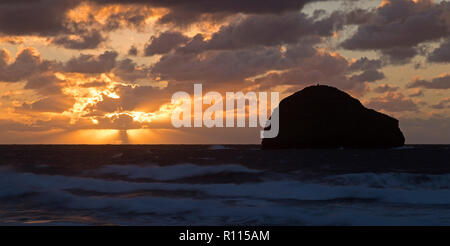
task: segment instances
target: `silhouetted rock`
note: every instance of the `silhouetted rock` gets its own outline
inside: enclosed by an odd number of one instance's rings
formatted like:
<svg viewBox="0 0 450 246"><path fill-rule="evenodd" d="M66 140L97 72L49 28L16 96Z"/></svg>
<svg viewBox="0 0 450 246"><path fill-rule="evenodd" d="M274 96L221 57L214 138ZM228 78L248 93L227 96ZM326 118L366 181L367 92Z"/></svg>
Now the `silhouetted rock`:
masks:
<svg viewBox="0 0 450 246"><path fill-rule="evenodd" d="M282 100L279 105L279 135L275 138L264 138L262 142L262 148L336 148L340 147L359 148L379 148L396 147L404 145L405 138L399 128L399 124L398 120L387 115L378 112L374 110L365 108L359 101L346 93L336 88L322 85L308 87Z"/></svg>

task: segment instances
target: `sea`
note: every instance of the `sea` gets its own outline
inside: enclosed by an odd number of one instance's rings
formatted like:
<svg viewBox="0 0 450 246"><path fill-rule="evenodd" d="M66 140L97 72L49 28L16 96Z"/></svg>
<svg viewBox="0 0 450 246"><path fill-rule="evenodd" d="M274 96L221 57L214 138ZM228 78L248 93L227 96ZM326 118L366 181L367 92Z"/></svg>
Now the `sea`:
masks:
<svg viewBox="0 0 450 246"><path fill-rule="evenodd" d="M450 225L450 145L408 145L399 148L383 149L304 149L262 150L259 145L0 145L0 225L227 225L304 225L308 226L327 225L335 226L348 225Z"/></svg>

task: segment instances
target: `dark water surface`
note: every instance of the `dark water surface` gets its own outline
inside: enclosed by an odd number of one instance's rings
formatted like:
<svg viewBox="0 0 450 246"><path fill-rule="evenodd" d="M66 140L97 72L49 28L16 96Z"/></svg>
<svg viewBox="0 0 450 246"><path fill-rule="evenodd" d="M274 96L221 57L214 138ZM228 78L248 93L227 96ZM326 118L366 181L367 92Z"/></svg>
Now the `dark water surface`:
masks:
<svg viewBox="0 0 450 246"><path fill-rule="evenodd" d="M257 145L0 145L0 224L110 225L450 225L450 145L411 145L394 149L366 149L362 150L344 149L314 150L261 150Z"/></svg>

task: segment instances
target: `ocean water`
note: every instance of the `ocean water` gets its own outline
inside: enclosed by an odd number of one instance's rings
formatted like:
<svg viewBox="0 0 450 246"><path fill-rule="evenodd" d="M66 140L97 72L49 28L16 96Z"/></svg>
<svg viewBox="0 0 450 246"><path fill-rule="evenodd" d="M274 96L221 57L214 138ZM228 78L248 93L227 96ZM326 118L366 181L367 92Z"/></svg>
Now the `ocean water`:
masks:
<svg viewBox="0 0 450 246"><path fill-rule="evenodd" d="M0 146L0 177L0 224L5 225L450 225L450 152L448 146L407 146L403 148L384 150L284 150L264 151L253 145L201 146Z"/></svg>

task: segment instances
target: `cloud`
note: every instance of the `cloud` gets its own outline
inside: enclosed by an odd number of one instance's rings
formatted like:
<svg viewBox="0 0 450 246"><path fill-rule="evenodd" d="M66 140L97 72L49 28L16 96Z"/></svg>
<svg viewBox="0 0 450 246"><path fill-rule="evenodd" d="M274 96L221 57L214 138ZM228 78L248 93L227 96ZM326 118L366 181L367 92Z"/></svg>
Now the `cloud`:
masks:
<svg viewBox="0 0 450 246"><path fill-rule="evenodd" d="M61 46L68 49L93 49L98 47L105 39L99 31L95 30L80 35L75 38L71 37L74 35L65 35L54 38L52 41L53 44Z"/></svg>
<svg viewBox="0 0 450 246"><path fill-rule="evenodd" d="M93 55L81 54L80 56L71 58L65 65L65 72L90 73L105 73L111 71L116 65L116 59L119 54L115 51L106 51L102 54L98 55Z"/></svg>
<svg viewBox="0 0 450 246"><path fill-rule="evenodd" d="M213 16L218 18L239 13L250 14L279 14L290 11L299 11L305 4L314 1L312 0L267 0L262 3L260 0L248 0L244 1L236 0L217 0L213 1L205 0L165 1L167 0L131 0L126 2L129 4L142 4L147 6L168 8L171 11L160 19L160 23L173 23L179 25L185 25L199 20L206 16ZM123 1L117 0L90 0L100 4L123 4Z"/></svg>
<svg viewBox="0 0 450 246"><path fill-rule="evenodd" d="M61 113L71 108L75 102L76 101L72 98L64 95L60 95L56 96L52 96L41 99L36 101L32 103L23 103L21 107L15 109L22 110L32 111L39 112L48 112Z"/></svg>
<svg viewBox="0 0 450 246"><path fill-rule="evenodd" d="M112 70L114 74L118 76L125 81L130 82L134 82L139 79L147 78L151 78L150 72L150 68L144 65L138 65L132 60L128 58L127 59L121 60L117 62L115 68Z"/></svg>
<svg viewBox="0 0 450 246"><path fill-rule="evenodd" d="M393 112L418 111L418 107L416 103L406 97L401 93L388 92L388 93L382 96L374 97L369 100L365 105L370 108L374 108L378 110L384 110L389 112Z"/></svg>
<svg viewBox="0 0 450 246"><path fill-rule="evenodd" d="M423 97L424 95L423 91L419 89L415 89L417 90L408 96L411 97Z"/></svg>
<svg viewBox="0 0 450 246"><path fill-rule="evenodd" d="M368 59L367 57L363 57L351 63L350 67L349 68L350 71L372 70L379 69L382 67L382 61L378 59Z"/></svg>
<svg viewBox="0 0 450 246"><path fill-rule="evenodd" d="M338 55L334 57L317 55L316 45L323 41L323 38L332 36L336 30L340 30L345 25L351 22L358 22L357 14L353 14L350 19L347 12L335 12L329 15L315 12L311 17L299 12L289 12L282 15L274 15L266 14L245 16L237 19L228 24L223 26L208 39L199 33L188 41L178 42L174 45L164 42L169 48L160 48L166 53L152 66L152 74L164 80L176 81L227 82L241 82L250 77L260 75L275 70L293 70L284 73L278 84L295 84L291 74L305 73L309 76L296 75L302 83L328 82L341 84L345 84L345 88L359 87L351 84L366 82L372 82L384 78L384 74L378 70L382 65L381 60L360 59L350 69L348 60ZM274 80L277 75L271 75L259 80L264 86L277 84ZM361 71L350 79L346 76L352 71ZM309 70L299 68L300 64L315 67ZM325 71L331 71L326 75L320 75ZM159 41L156 37L152 41ZM368 14L361 10L359 14L363 13Z"/></svg>
<svg viewBox="0 0 450 246"><path fill-rule="evenodd" d="M1 49L0 52L0 69L6 69L6 67L7 67L10 60L11 60L11 56L9 52L5 49Z"/></svg>
<svg viewBox="0 0 450 246"><path fill-rule="evenodd" d="M15 58L14 62L10 63L11 58L8 52L4 49L0 51L0 81L7 82L17 82L27 78L33 75L49 70L53 64L49 61L42 59L39 53L33 48L28 47L20 51Z"/></svg>
<svg viewBox="0 0 450 246"><path fill-rule="evenodd" d="M42 0L36 1L18 0L2 0L0 3L0 32L9 35L53 35L61 32L65 30L66 12L78 5L82 1L76 0Z"/></svg>
<svg viewBox="0 0 450 246"><path fill-rule="evenodd" d="M368 70L356 75L354 75L349 79L359 82L372 82L386 78L385 77L385 75L383 73L376 70Z"/></svg>
<svg viewBox="0 0 450 246"><path fill-rule="evenodd" d="M331 53L314 48L319 39L312 37L304 37L301 42L294 44L268 46L253 44L241 48L230 46L213 49L207 47L211 41L205 41L201 35L198 35L184 46L176 49L172 52L162 56L160 60L152 67L152 74L168 81L197 81L209 83L220 83L223 87L225 83L240 83L241 88L252 84L241 83L254 76L258 76L253 85L259 85L259 89L263 90L280 85L290 85L295 87L318 83L333 85L343 89L361 92L365 90L364 82L370 82L384 78L384 74L374 69L381 67L381 61L365 59L352 63L337 53ZM349 76L355 71L362 71L357 75Z"/></svg>
<svg viewBox="0 0 450 246"><path fill-rule="evenodd" d="M28 131L26 132L33 131L44 131L52 129L49 125L45 125L43 126L39 124L25 124L25 123L9 119L0 119L0 129L2 129L2 134L6 131L12 131L23 132ZM16 136L14 137L17 137L17 133Z"/></svg>
<svg viewBox="0 0 450 246"><path fill-rule="evenodd" d="M114 92L119 96L118 98L108 97L107 95L103 95L103 100L86 108L87 115L91 115L100 116L109 113L127 111L132 111L139 107L145 108L146 112L152 112L158 110L161 105L165 103L169 103L171 99L171 93L166 89L161 89L156 87L146 86L117 85L114 89Z"/></svg>
<svg viewBox="0 0 450 246"><path fill-rule="evenodd" d="M434 78L430 81L425 80L418 78L414 80L406 86L408 87L406 88L417 88L436 89L450 89L450 74L446 74L439 77Z"/></svg>
<svg viewBox="0 0 450 246"><path fill-rule="evenodd" d="M411 1L413 0L394 0L392 1L385 1L383 5L377 9L373 17L366 23L359 25L356 33L342 43L341 46L347 49L354 50L380 50L394 61L399 61L408 59L416 54L415 47L423 42L437 40L450 35L450 22L446 19L450 12L450 3L444 1L436 4L428 0Z"/></svg>
<svg viewBox="0 0 450 246"><path fill-rule="evenodd" d="M205 51L200 55L196 53L189 53L177 52L165 55L152 67L152 72L165 80L188 81L214 82L241 81L248 77L263 73L268 70L277 68L282 59L282 55L279 48L254 48L252 49L213 51Z"/></svg>
<svg viewBox="0 0 450 246"><path fill-rule="evenodd" d="M431 106L431 108L436 109L441 109L448 108L450 105L450 98L447 98L443 99L436 104Z"/></svg>
<svg viewBox="0 0 450 246"><path fill-rule="evenodd" d="M27 82L24 87L24 89L32 89L38 92L42 95L51 95L60 94L63 92L61 91L64 86L65 81L62 80L58 78L52 72L48 72L46 73L38 74L38 75L31 77L27 80Z"/></svg>
<svg viewBox="0 0 450 246"><path fill-rule="evenodd" d="M382 55L382 59L386 60L386 62L384 63L399 64L405 64L410 62L415 56L419 54L419 49L415 47L395 47L393 48L382 49L381 51Z"/></svg>
<svg viewBox="0 0 450 246"><path fill-rule="evenodd" d="M145 23L145 19L153 14L152 9L145 7L131 5L122 1L117 1L115 8L108 8L109 6L102 6L95 4L95 1L83 0L39 0L35 1L27 0L4 0L0 2L0 33L8 35L18 35L61 36L56 39L56 43L65 47L93 45L94 41L98 41L102 40L99 31L91 29L95 27L100 30L109 32L122 27L139 27ZM80 41L71 41L67 35L75 35L79 37ZM82 17L87 14L87 18Z"/></svg>
<svg viewBox="0 0 450 246"><path fill-rule="evenodd" d="M137 5L132 5L128 3L124 3L122 0L119 5L115 5L111 8L106 8L104 9L100 8L99 12L104 15L107 11L109 15L104 23L96 23L102 25L102 30L107 31L111 31L116 30L123 27L128 28L134 28L138 29L142 27L145 23L146 19L154 14L152 8L144 7Z"/></svg>
<svg viewBox="0 0 450 246"><path fill-rule="evenodd" d="M297 54L299 47L291 49L293 50L288 49L285 55L287 60L283 71L279 72L271 72L265 75L255 79L255 83L260 85L260 89L265 90L280 85L290 85L294 86L291 90L296 90L302 87L313 84L325 84L335 86L341 89L358 93L362 93L365 89L365 85L362 81L358 81L355 79L349 79L349 73L353 72L349 70L350 62L342 56L336 53L323 52L316 50L313 54L306 57L299 57L294 63L291 59L292 54Z"/></svg>
<svg viewBox="0 0 450 246"><path fill-rule="evenodd" d="M282 15L253 15L246 17L222 27L218 32L214 33L211 39L206 44L206 49L238 49L260 45L267 46L272 46L282 44L298 43L303 37L310 36L331 36L336 29L342 28L342 25L337 20L334 15L317 20L315 17L307 17L304 13L293 12Z"/></svg>
<svg viewBox="0 0 450 246"><path fill-rule="evenodd" d="M128 51L128 55L131 56L137 56L138 54L138 50L136 46L134 45L132 45Z"/></svg>
<svg viewBox="0 0 450 246"><path fill-rule="evenodd" d="M445 63L450 62L450 39L440 45L440 47L436 48L428 57L428 61L435 62L441 62Z"/></svg>
<svg viewBox="0 0 450 246"><path fill-rule="evenodd" d="M189 39L189 38L179 32L167 31L162 33L158 36L152 36L149 42L145 46L144 50L144 54L147 56L151 56L159 54L163 54L168 53L168 52L182 44L186 43Z"/></svg>
<svg viewBox="0 0 450 246"><path fill-rule="evenodd" d="M98 122L97 128L106 129L120 129L124 130L131 129L140 129L144 126L141 123L134 121L132 117L128 115L124 114L120 114L110 117L98 117L97 119L99 123Z"/></svg>
<svg viewBox="0 0 450 246"><path fill-rule="evenodd" d="M220 28L219 31L215 32L209 40L204 40L203 35L197 35L186 44L185 47L179 49L185 52L199 52L207 50L218 50L241 49L259 46L273 46L289 44L295 44L303 41L315 37L317 42L321 41L320 38L333 36L337 30L342 30L346 24L351 24L354 20L348 18L349 13L338 11L326 16L325 13L316 13L310 17L303 13L297 12L291 12L281 15L262 14L260 15L250 15L238 18Z"/></svg>
<svg viewBox="0 0 450 246"><path fill-rule="evenodd" d="M335 13L344 17L344 22L347 24L354 24L352 25L367 23L374 15L374 11L371 9L361 9L357 8L359 9L352 9L351 11L347 11L344 13L339 12L335 12Z"/></svg>
<svg viewBox="0 0 450 246"><path fill-rule="evenodd" d="M374 92L379 93L394 92L399 90L399 87L393 86L391 86L387 84L383 84L373 89Z"/></svg>

